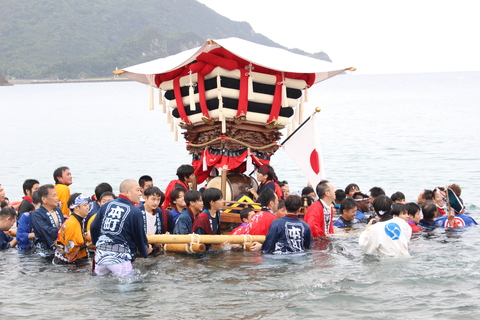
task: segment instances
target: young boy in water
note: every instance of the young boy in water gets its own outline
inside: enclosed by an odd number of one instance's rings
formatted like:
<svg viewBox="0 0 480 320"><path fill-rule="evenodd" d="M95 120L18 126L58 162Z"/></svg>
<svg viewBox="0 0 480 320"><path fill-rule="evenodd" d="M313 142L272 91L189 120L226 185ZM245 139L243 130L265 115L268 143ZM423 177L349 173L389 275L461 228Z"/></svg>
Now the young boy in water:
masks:
<svg viewBox="0 0 480 320"><path fill-rule="evenodd" d="M203 210L203 203L202 196L200 192L195 190L190 190L185 193L184 199L187 206L182 211L175 224L173 232L175 234L188 234L192 233L192 229L193 223L197 214Z"/></svg>
<svg viewBox="0 0 480 320"><path fill-rule="evenodd" d="M356 213L357 209L357 204L355 200L351 198L345 198L341 203L340 208L340 212L341 216L335 221L333 225L338 228L351 228L356 221L355 218Z"/></svg>
<svg viewBox="0 0 480 320"><path fill-rule="evenodd" d="M15 224L16 220L16 213L14 209L8 206L0 210L0 250L8 249L16 246L17 240L8 233L11 227Z"/></svg>
<svg viewBox="0 0 480 320"><path fill-rule="evenodd" d="M183 189L177 188L173 189L170 195L171 199L170 203L173 208L169 211L172 215L174 222L175 223L183 210L186 206L186 204L184 198L185 192Z"/></svg>
<svg viewBox="0 0 480 320"><path fill-rule="evenodd" d="M397 217L404 220L404 221L408 222L408 212L405 204L401 203L393 203L392 206L391 214L393 217Z"/></svg>
<svg viewBox="0 0 480 320"><path fill-rule="evenodd" d="M255 213L255 211L251 208L245 208L240 211L240 219L242 220L242 224L230 232L230 235L241 235L246 234L246 229L251 218Z"/></svg>
<svg viewBox="0 0 480 320"><path fill-rule="evenodd" d="M163 193L159 188L154 186L150 186L143 191L143 197L145 202L140 204L138 207L141 211L144 218L144 226L146 235L161 234L167 231L166 223L162 208L160 208L161 204L165 197ZM162 244L151 245L156 249L162 247ZM171 215L170 213L170 219L173 219Z"/></svg>

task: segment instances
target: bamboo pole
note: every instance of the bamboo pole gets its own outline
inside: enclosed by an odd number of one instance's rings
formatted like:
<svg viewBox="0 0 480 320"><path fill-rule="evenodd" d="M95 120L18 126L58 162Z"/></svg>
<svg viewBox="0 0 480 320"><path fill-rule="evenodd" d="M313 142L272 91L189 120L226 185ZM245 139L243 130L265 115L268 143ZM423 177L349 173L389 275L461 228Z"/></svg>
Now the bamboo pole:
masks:
<svg viewBox="0 0 480 320"><path fill-rule="evenodd" d="M165 244L164 247L164 251L167 252L177 252L196 253L202 253L206 251L206 247L205 245L200 243L201 244Z"/></svg>
<svg viewBox="0 0 480 320"><path fill-rule="evenodd" d="M201 244L199 243L208 244L221 244L227 242L231 244L246 244L256 242L264 243L266 237L262 235L200 235L196 234L178 235L147 235L148 243L179 244Z"/></svg>

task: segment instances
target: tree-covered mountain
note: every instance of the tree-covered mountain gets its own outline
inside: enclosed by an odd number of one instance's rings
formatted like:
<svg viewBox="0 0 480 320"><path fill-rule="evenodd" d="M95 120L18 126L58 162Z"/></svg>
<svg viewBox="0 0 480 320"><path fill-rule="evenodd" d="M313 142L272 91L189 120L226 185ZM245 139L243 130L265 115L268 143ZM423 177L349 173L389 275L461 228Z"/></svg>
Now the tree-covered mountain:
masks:
<svg viewBox="0 0 480 320"><path fill-rule="evenodd" d="M52 78L67 78L104 77L111 76L113 70L163 57L201 45L208 38L217 39L229 37L235 37L270 46L282 47L261 34L255 33L247 22L234 22L218 14L206 6L194 0L6 0L0 0L0 66L2 74L10 77L47 79ZM322 52L310 55L330 62L329 56ZM297 53L306 53L296 48Z"/></svg>

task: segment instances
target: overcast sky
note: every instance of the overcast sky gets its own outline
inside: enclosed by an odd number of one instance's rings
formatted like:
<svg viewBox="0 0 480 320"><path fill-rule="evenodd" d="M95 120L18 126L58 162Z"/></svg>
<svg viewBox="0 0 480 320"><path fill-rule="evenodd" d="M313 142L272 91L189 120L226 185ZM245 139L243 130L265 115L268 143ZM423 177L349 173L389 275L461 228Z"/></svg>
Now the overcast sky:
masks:
<svg viewBox="0 0 480 320"><path fill-rule="evenodd" d="M334 62L348 67L353 66L357 68L357 73L398 73L460 71L480 71L480 11L476 0L457 0L453 1L435 0L404 0L400 1L378 0L234 0L198 0L218 13L234 21L246 21L251 25L255 32L260 33L280 44L290 48L296 47L308 52L325 51Z"/></svg>

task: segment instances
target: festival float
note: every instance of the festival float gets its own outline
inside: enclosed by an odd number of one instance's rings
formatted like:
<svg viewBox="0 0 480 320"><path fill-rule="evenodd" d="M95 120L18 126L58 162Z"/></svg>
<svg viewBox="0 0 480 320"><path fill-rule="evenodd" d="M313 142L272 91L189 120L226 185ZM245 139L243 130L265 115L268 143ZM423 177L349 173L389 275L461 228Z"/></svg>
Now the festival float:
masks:
<svg viewBox="0 0 480 320"><path fill-rule="evenodd" d="M348 70L353 71L353 67L336 67L328 62L297 54L278 48L268 47L237 38L229 38L217 40L207 40L201 47L185 51L178 54L114 71L113 73L150 86L150 109L154 109L154 89L158 90L159 102L177 141L180 129L187 143L186 149L192 156L192 165L195 169L198 184L202 183L214 172L219 172L218 176L210 181L207 186L221 189L226 200L234 205L238 205L238 200L253 202L245 195L247 189L257 187L257 181L246 173L250 173L263 164L269 164L271 156L280 148L279 140L283 137L280 130L287 128L288 135L302 124L305 110L304 103L308 101L308 91L311 86ZM228 215L222 214L222 222L240 222L238 214Z"/></svg>

